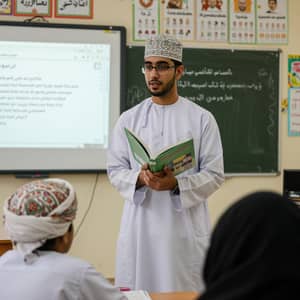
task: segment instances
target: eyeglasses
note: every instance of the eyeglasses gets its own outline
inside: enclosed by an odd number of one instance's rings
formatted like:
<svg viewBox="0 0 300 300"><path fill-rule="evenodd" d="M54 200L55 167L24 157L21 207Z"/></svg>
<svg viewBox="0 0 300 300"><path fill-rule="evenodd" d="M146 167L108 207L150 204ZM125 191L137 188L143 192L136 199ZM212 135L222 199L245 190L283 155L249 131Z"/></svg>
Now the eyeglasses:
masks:
<svg viewBox="0 0 300 300"><path fill-rule="evenodd" d="M161 73L165 72L172 68L173 68L177 67L175 65L171 66L167 63L165 62L161 62L154 65L153 65L150 63L145 63L143 67L141 68L143 73L150 72L154 69L158 72Z"/></svg>

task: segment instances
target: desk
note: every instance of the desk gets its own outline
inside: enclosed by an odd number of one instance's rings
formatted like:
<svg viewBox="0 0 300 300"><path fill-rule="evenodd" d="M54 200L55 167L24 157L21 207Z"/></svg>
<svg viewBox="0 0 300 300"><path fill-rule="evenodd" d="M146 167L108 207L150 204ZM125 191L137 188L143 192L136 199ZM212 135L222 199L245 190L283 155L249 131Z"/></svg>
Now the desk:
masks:
<svg viewBox="0 0 300 300"><path fill-rule="evenodd" d="M199 295L198 293L194 292L172 292L168 293L150 293L150 296L152 300L196 300Z"/></svg>
<svg viewBox="0 0 300 300"><path fill-rule="evenodd" d="M10 240L2 240L4 239L0 240L0 257L3 254L7 251L11 249L12 249L12 244Z"/></svg>

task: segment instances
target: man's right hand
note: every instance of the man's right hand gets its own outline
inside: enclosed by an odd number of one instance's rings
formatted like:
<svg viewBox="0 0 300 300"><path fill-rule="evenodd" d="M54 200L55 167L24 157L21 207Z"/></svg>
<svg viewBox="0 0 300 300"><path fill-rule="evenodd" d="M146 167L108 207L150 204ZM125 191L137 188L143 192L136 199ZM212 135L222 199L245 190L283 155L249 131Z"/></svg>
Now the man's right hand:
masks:
<svg viewBox="0 0 300 300"><path fill-rule="evenodd" d="M146 177L146 170L150 169L149 168L148 164L144 164L141 168L141 170L138 176L137 183L136 182L136 187L137 189L145 185L146 185L145 179Z"/></svg>

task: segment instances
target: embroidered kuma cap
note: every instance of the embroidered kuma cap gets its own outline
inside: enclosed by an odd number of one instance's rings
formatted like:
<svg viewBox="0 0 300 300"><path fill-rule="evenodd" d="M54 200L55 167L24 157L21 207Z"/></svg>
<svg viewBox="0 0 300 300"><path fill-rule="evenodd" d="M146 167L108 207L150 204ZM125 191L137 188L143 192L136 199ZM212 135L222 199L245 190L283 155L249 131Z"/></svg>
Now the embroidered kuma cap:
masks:
<svg viewBox="0 0 300 300"><path fill-rule="evenodd" d="M163 57L175 60L179 62L182 62L182 53L183 49L182 45L178 40L171 36L162 35L158 35L153 37L152 37L147 40L145 46L145 51L144 58L146 58L150 56L156 56Z"/></svg>

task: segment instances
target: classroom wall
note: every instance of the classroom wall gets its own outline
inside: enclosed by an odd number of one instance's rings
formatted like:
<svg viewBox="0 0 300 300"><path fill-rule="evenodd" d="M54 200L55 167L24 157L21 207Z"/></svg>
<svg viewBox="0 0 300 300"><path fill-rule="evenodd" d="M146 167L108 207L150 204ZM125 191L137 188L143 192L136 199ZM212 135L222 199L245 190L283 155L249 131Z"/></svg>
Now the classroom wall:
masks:
<svg viewBox="0 0 300 300"><path fill-rule="evenodd" d="M79 209L75 226L76 231L91 203L90 209L79 231L76 236L71 250L71 254L90 261L93 265L107 277L114 277L115 255L115 248L122 209L123 201L116 190L111 186L105 174L100 174L97 179L96 174L51 174L51 177L60 177L70 181L77 191L79 203ZM282 192L282 173L277 176L265 176L259 177L255 176L226 178L225 183L209 200L209 209L213 225L222 212L242 195L257 190L264 189ZM95 4L94 20L48 19L52 23L74 23L108 25L121 25L127 27L127 43L132 45L132 17L131 0L94 0ZM299 17L300 5L300 0L289 0L289 45L277 45L271 46L255 45L242 46L234 45L238 48L279 48L283 49L281 79L281 98L287 98L287 60L288 54L300 54L300 46L299 31L300 21ZM280 161L281 169L300 169L300 137L287 137L287 112L282 112L280 116ZM22 179L16 179L12 174L0 175L0 208L4 200L8 196L20 185L30 180ZM189 46L230 48L229 44L190 43L184 45ZM16 17L0 16L0 20L14 20L23 21L22 17ZM0 240L3 235L3 227L0 223ZM95 187L94 197L91 196Z"/></svg>

